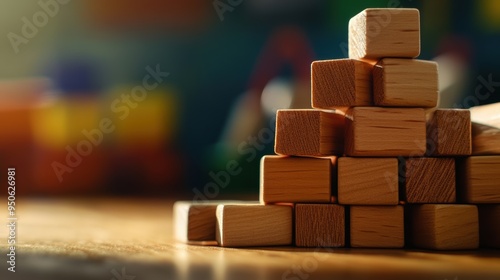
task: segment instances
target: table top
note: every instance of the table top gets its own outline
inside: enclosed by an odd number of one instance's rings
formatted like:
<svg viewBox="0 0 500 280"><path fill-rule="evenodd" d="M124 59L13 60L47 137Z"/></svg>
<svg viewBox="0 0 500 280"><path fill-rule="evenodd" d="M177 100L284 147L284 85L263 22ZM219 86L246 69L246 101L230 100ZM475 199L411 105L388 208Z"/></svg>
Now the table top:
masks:
<svg viewBox="0 0 500 280"><path fill-rule="evenodd" d="M17 229L16 273L8 272L6 263L8 247L5 241L8 234L7 227L0 228L0 235L3 240L0 247L2 279L113 279L117 280L152 279L345 279L500 279L500 250L483 250L450 252L407 250L353 249L347 248L316 248L306 249L290 247L252 248L241 249L187 245L173 241L172 207L173 201L142 199L88 198L76 199L62 198L56 199L20 198L16 201L18 222ZM7 207L1 207L0 213L7 218Z"/></svg>

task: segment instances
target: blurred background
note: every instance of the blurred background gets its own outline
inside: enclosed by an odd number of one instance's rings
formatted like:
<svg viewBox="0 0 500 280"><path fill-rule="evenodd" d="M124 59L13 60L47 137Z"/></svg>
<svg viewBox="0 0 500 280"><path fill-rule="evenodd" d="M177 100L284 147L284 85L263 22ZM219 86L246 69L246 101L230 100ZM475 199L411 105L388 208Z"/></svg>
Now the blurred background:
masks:
<svg viewBox="0 0 500 280"><path fill-rule="evenodd" d="M440 106L465 108L500 101L500 94L494 91L500 84L500 0L456 1L358 1L282 0L185 0L181 1L135 0L51 0L29 1L3 0L0 5L0 33L4 36L0 43L0 168L17 167L17 194L42 196L61 195L116 195L177 196L214 198L220 194L258 194L259 160L262 155L273 153L274 113L277 108L309 108L310 64L312 60L348 57L347 28L350 18L367 7L417 7L421 13L421 58L439 61L441 97Z"/></svg>

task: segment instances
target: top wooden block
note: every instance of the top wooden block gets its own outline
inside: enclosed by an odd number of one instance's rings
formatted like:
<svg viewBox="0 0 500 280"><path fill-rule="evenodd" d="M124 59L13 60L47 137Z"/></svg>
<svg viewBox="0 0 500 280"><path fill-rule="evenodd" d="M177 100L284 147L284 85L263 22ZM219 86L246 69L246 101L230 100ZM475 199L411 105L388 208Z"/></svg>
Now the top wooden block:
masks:
<svg viewBox="0 0 500 280"><path fill-rule="evenodd" d="M278 110L276 122L275 149L275 154L285 155L308 156L316 156L342 154L344 147L343 143L344 139L345 118L344 115L310 109L289 109L285 110Z"/></svg>
<svg viewBox="0 0 500 280"><path fill-rule="evenodd" d="M438 80L437 63L432 61L427 61L414 59L384 58L379 61L375 66L373 70L373 84L374 104L377 106L402 107L421 107L428 108L437 106L438 96Z"/></svg>
<svg viewBox="0 0 500 280"><path fill-rule="evenodd" d="M355 16L349 21L349 58L360 59L377 60L384 57L391 57L414 58L420 54L420 22L419 11L416 9L402 9L388 8L386 9L366 9Z"/></svg>
<svg viewBox="0 0 500 280"><path fill-rule="evenodd" d="M365 62L353 59L337 59L335 60L330 60L314 61L311 65L311 100L313 108L324 109L336 109L340 107L367 106L372 104L371 84L372 82L372 72L373 66Z"/></svg>

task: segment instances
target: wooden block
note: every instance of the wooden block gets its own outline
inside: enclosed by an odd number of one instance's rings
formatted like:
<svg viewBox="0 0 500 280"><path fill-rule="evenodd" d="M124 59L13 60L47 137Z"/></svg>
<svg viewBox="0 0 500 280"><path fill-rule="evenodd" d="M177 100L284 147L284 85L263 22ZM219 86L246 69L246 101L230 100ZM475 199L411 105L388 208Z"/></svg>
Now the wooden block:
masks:
<svg viewBox="0 0 500 280"><path fill-rule="evenodd" d="M291 245L292 241L292 214L293 208L289 206L265 205L218 205L216 212L217 219L216 234L216 238L219 245L225 247L271 246L284 245Z"/></svg>
<svg viewBox="0 0 500 280"><path fill-rule="evenodd" d="M500 102L497 103L489 104L488 105L476 106L469 109L471 113L471 120L474 122L479 123L493 127L500 128Z"/></svg>
<svg viewBox="0 0 500 280"><path fill-rule="evenodd" d="M471 134L471 123L469 110L455 109L440 109L436 110L428 116L427 129L427 155L440 156L463 156L472 154Z"/></svg>
<svg viewBox="0 0 500 280"><path fill-rule="evenodd" d="M472 140L471 138L472 146L472 155L500 155L500 128L490 126L478 123L472 122Z"/></svg>
<svg viewBox="0 0 500 280"><path fill-rule="evenodd" d="M426 137L425 118L424 110L420 108L393 108L371 107L353 107L346 113L346 119L345 154L349 156L382 156L386 157L397 156L422 156L425 152L425 141Z"/></svg>
<svg viewBox="0 0 500 280"><path fill-rule="evenodd" d="M416 58L420 53L420 22L419 11L416 9L377 9L366 9L349 20L349 58L377 60L384 57L393 57Z"/></svg>
<svg viewBox="0 0 500 280"><path fill-rule="evenodd" d="M295 245L299 247L341 247L345 246L345 211L343 206L332 204L296 204L295 209Z"/></svg>
<svg viewBox="0 0 500 280"><path fill-rule="evenodd" d="M404 215L403 206L400 205L396 206L350 206L350 241L352 247L389 248L400 248L404 246Z"/></svg>
<svg viewBox="0 0 500 280"><path fill-rule="evenodd" d="M410 158L405 160L405 177L403 180L403 188L404 200L409 203L456 203L455 164L455 158Z"/></svg>
<svg viewBox="0 0 500 280"><path fill-rule="evenodd" d="M500 156L472 156L464 159L457 160L457 190L461 201L469 203L500 203Z"/></svg>
<svg viewBox="0 0 500 280"><path fill-rule="evenodd" d="M362 158L340 157L338 160L338 200L340 204L357 205L397 205L399 201L398 188L398 160L395 158Z"/></svg>
<svg viewBox="0 0 500 280"><path fill-rule="evenodd" d="M479 215L480 243L482 247L500 248L500 204L494 205L478 205Z"/></svg>
<svg viewBox="0 0 500 280"><path fill-rule="evenodd" d="M478 213L476 205L438 204L425 204L421 205L416 205L411 207L411 232L413 245L418 248L442 250L451 250L474 249L478 248L479 242Z"/></svg>
<svg viewBox="0 0 500 280"><path fill-rule="evenodd" d="M375 66L373 70L373 92L374 104L377 106L400 107L433 107L437 106L438 96L438 75L436 62L412 59L388 58L383 58Z"/></svg>
<svg viewBox="0 0 500 280"><path fill-rule="evenodd" d="M278 110L277 114L276 125L275 145L274 149L277 154L285 155L316 156L338 154L342 154L344 149L343 142L343 138L345 126L345 119L343 115L311 109L295 109L291 110Z"/></svg>
<svg viewBox="0 0 500 280"><path fill-rule="evenodd" d="M264 156L261 161L260 182L260 199L261 203L291 202L329 202L331 198L332 182L337 182L331 178L335 178L336 172L336 157L322 158L290 157L278 156Z"/></svg>
<svg viewBox="0 0 500 280"><path fill-rule="evenodd" d="M176 201L173 208L174 232L175 238L179 241L188 243L201 242L216 242L215 232L216 234L216 209L218 204L244 204L258 204L258 202L223 201L194 202L192 201Z"/></svg>
<svg viewBox="0 0 500 280"><path fill-rule="evenodd" d="M334 60L330 60L314 61L311 65L311 85L312 107L320 109L335 109L339 107L364 106L370 106L372 102L371 86L372 82L372 72L373 66L365 62L353 59L338 59Z"/></svg>

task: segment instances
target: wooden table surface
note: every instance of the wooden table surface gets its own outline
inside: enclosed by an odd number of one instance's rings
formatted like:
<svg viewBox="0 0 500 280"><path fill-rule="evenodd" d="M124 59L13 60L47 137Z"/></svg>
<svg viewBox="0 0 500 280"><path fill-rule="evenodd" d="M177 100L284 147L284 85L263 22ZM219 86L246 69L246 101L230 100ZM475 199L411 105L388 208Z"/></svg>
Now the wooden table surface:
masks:
<svg viewBox="0 0 500 280"><path fill-rule="evenodd" d="M236 249L187 245L175 242L172 238L172 202L156 200L111 199L107 198L91 199L19 199L17 201L17 215L18 219L16 273L7 272L6 260L7 246L6 242L7 230L5 226L0 229L1 247L1 279L101 279L105 280L180 279L398 279L500 279L500 250L490 250L450 252L435 252L411 250L329 249L320 248L304 249L285 247ZM3 217L7 217L6 206L0 212Z"/></svg>

